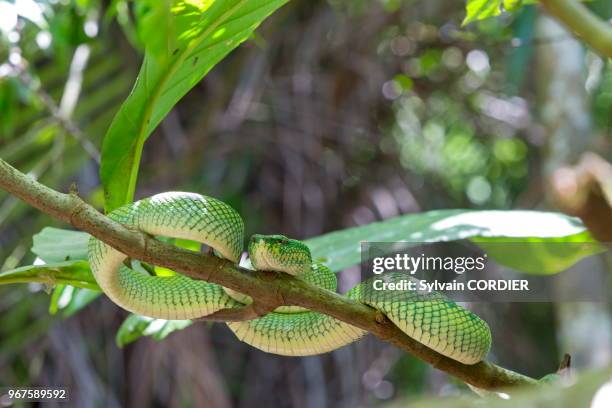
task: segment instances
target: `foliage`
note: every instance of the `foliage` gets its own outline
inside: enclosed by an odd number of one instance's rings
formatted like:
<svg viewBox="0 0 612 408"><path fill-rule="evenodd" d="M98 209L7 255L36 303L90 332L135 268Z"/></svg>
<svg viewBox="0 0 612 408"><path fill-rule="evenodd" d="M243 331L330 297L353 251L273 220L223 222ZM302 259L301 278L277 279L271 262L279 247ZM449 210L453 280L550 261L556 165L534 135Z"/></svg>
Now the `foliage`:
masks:
<svg viewBox="0 0 612 408"><path fill-rule="evenodd" d="M524 5L536 3L538 0L468 0L466 4L466 16L462 24L465 25L470 23L476 21L499 15L505 10L508 11L516 11Z"/></svg>
<svg viewBox="0 0 612 408"><path fill-rule="evenodd" d="M132 200L138 176L141 192L178 187L221 197L242 211L249 228L285 232L294 226L296 207L306 225L290 231L296 235L315 236L307 240L316 258L324 258L336 272L361 262L358 241L469 239L484 248L500 263L528 273L555 273L600 250L576 220L556 213L513 211L426 210L433 208L526 208L534 205L522 195L535 179L542 155L531 70L541 44L535 33L536 9L530 0L468 0L465 14L461 4L444 3L433 18L427 17L439 5L387 0L379 2L332 0L328 3L304 2L287 11L289 24L273 27L277 35L255 43L267 43L244 59L226 59L221 75L210 77L201 86L215 89L189 91L223 58L245 40L253 37L256 26L286 1L144 1L114 0L107 10L99 1L0 1L2 18L12 13L18 16L17 25L0 33L0 154L48 184L62 189L76 179L89 201L101 207L105 200L79 144L45 106L41 89L60 102L76 46L91 46L91 64L84 72L84 91L72 117L94 144L103 146L101 179L105 190L107 211ZM146 335L158 340L191 324L187 321L169 321L129 315L117 331L116 308L108 308L112 326L99 329L98 308L83 309L100 295L86 261L87 234L47 227L33 237L32 253L27 252L31 235L49 221L0 194L0 257L5 259L0 284L30 283L0 295L2 364L16 368L12 383L25 382L39 370L40 357L25 363L17 357L4 364L7 353L21 356L25 343L47 336L57 319L45 319L45 296L28 296L30 292L53 289L48 310L66 316L83 313L63 325L96 321L94 339L82 336L85 347L93 350L107 332L115 335L120 347ZM215 125L195 120L206 113L218 118L216 132L210 139L189 137L190 154L153 157L142 175L139 170L144 141L181 99L180 118L199 134ZM588 89L594 122L603 135L609 134L612 81L610 62L587 55ZM509 340L517 350L530 334L555 337L553 315L547 307L535 307L524 312L489 319L509 332L526 332ZM412 396L431 386L425 365L393 364L384 351L362 377L381 376L376 384L387 384L383 372L393 366L393 384L411 384L410 393L399 389L397 394ZM410 201L387 184L388 174L398 175L417 194L418 205L385 214L370 186L391 191L399 205ZM129 58L113 36L98 37L98 32L113 33L115 20L123 27L123 34L146 55L131 95L117 108L132 81ZM561 387L518 396L514 403L572 398L578 387ZM17 51L33 81L27 84L8 61ZM496 242L517 242L516 254L495 253ZM226 119L245 103L242 127ZM500 400L468 400L466 404L510 405ZM427 406L457 405L464 402L455 398L451 401L422 402ZM263 75L254 55L262 57L270 67ZM26 14L17 4L33 4L37 14ZM308 173L310 164L324 173L320 180ZM328 213L319 225L311 214ZM370 217L356 217L371 205ZM504 353L498 349L492 358L504 360ZM393 218L388 217L415 210L419 213ZM334 352L334 365L346 356ZM305 360L306 371L319 360ZM294 183L299 194L283 189ZM239 394L246 384L230 386ZM515 314L530 324L516 324ZM386 14L374 13L380 2ZM252 87L252 81L275 85ZM361 61L369 63L364 76ZM167 138L180 140L178 131ZM157 274L173 273L156 267ZM244 354L237 353L243 369ZM361 100L366 110L355 109Z"/></svg>
<svg viewBox="0 0 612 408"><path fill-rule="evenodd" d="M464 239L472 239L487 250L488 254L499 262L530 273L556 273L564 270L576 262L601 250L596 246L589 244L592 240L579 221L561 214L529 211L485 211L441 210L397 217L385 221L324 234L304 241L310 248L315 259L323 260L333 271L337 272L363 262L360 247L361 241L378 242L440 242ZM86 259L88 234L54 228L46 228L35 236L32 250L44 262L67 261L63 263L20 268L0 275L0 283L36 282L66 284L79 288L96 289L95 280L83 259ZM187 327L190 323L186 321L174 323L160 319L152 319L131 314L124 322L117 334L117 344L125 345L144 335L150 335L159 341L173 331ZM67 314L74 313L97 297L96 293L60 285L52 297L51 310L66 309ZM513 241L520 256L516 256L506 250L496 252L496 246L491 244ZM189 241L180 240L177 245L197 251L200 247ZM167 273L163 268L156 268L158 274ZM567 244L558 247L558 242Z"/></svg>
<svg viewBox="0 0 612 408"><path fill-rule="evenodd" d="M0 285L4 284L19 283L42 283L50 286L64 284L68 284L78 288L83 288L99 290L99 288L90 272L87 262L81 261L53 263L27 266L0 273Z"/></svg>
<svg viewBox="0 0 612 408"><path fill-rule="evenodd" d="M100 174L105 193L105 209L109 211L133 200L143 143L160 122L178 101L205 76L207 72L233 49L248 38L256 27L273 11L288 0L223 0L201 3L183 0L175 2L147 2L150 10L142 16L142 33L147 36L145 57L138 77L131 93L118 112L104 139ZM160 26L166 28L159 31L160 19L168 23Z"/></svg>
<svg viewBox="0 0 612 408"><path fill-rule="evenodd" d="M87 260L87 246L90 235L83 232L67 230L50 227L45 227L42 231L33 237L33 243L32 252L37 255L40 259L46 263L65 261Z"/></svg>
<svg viewBox="0 0 612 408"><path fill-rule="evenodd" d="M198 5L187 1L143 1L135 8L139 42L145 45L145 57L133 90L116 115L104 140L101 167L101 177L104 187L107 212L133 199L141 153L146 139L169 111L215 64L247 38L265 17L285 1L250 2L246 1L221 1ZM447 210L405 216L312 238L307 241L315 258L323 258L332 270L338 271L361 262L359 241L437 241L473 238L483 246L499 237L551 241L589 239L576 221L560 215L523 212L466 212L458 210ZM55 229L45 229L34 237L33 251L47 266L27 267L5 273L6 282L56 279L56 283L96 290L93 278L81 260L86 259L87 234ZM451 127L449 140L443 149L449 153L441 161L446 164L485 162L485 157L478 157L479 146L470 143L470 127ZM172 331L189 324L172 325L132 315L123 324L117 335L117 344L125 344L142 335L152 334L159 338ZM525 257L498 260L526 270L537 263L537 271L558 272L590 253L579 247L566 261L559 264L560 254L554 254L547 257L540 253ZM97 297L96 293L60 285L55 290L49 310L54 311L64 308L74 313ZM503 2L472 1L467 4L468 13L464 24L498 14ZM499 160L522 161L519 153L522 147L518 139L498 140L493 149ZM417 60L423 75L433 72L445 55L431 48ZM412 139L404 145L403 131L397 140L406 156L405 161L413 166L423 154L416 149L418 140ZM560 229L528 232L533 216L541 222L547 217L558 217L552 221ZM436 120L430 120L423 129L428 148L435 145L432 133L436 127ZM409 91L413 80L403 75L394 78L396 88ZM403 110L415 100L413 96L395 103ZM442 173L460 175L459 168L440 169ZM78 274L71 283L68 272L78 270L87 280ZM523 229L505 231L504 226L523 225ZM517 9L517 2L504 2L503 7ZM548 269L540 267L542 259L550 259ZM484 169L476 168L466 174L482 174ZM398 118L409 118L411 114L398 112ZM466 157L471 151L477 157ZM551 237L545 231L554 231ZM476 184L473 178L469 187Z"/></svg>
<svg viewBox="0 0 612 408"><path fill-rule="evenodd" d="M580 222L564 215L552 213L521 211L483 211L439 210L418 214L402 216L379 222L322 235L305 241L311 248L314 258L322 258L332 270L339 271L361 262L360 243L364 241L373 242L395 242L399 241L418 242L440 242L464 239L473 239L483 245L487 243L514 241L521 243L554 242L591 241ZM549 259L551 263L549 271L555 273L565 269L568 265L564 264L561 269L552 261L567 257L568 246L564 246L564 253L551 254L547 257L542 253L537 253L532 257L526 254L520 258L520 264L515 261L514 265L520 270L530 269L531 264L540 264L537 258ZM587 247L576 247L570 265L583 257L591 254Z"/></svg>

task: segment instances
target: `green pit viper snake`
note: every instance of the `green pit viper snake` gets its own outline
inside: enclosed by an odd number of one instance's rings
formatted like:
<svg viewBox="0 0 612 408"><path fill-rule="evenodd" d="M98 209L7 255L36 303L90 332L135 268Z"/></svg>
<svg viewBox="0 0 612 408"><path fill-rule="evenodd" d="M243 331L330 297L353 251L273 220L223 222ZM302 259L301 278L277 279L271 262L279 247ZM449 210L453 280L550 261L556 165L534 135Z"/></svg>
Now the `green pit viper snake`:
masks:
<svg viewBox="0 0 612 408"><path fill-rule="evenodd" d="M129 311L149 317L172 320L198 318L226 308L238 307L250 301L249 297L214 284L189 278L179 274L167 277L147 275L124 265L127 256L93 237L89 241L88 256L94 277L102 290L114 303ZM424 293L413 291L375 292L365 280L344 295L379 310L409 336L437 352L465 364L475 364L485 357L491 345L491 336L488 324L474 314L437 293ZM108 214L113 220L151 235L192 240L213 247L215 254L235 263L239 262L242 252L244 225L238 213L222 201L194 193L166 192L121 207ZM301 356L325 353L356 341L365 334L363 330L329 316L294 306L282 306L271 313L250 321L226 323L239 339L264 351L282 355ZM312 263L310 251L304 243L278 235L253 235L248 247L250 262L256 269L288 273L331 291L336 291L336 279L334 273L321 263ZM406 278L405 274L389 273L382 276L390 280Z"/></svg>

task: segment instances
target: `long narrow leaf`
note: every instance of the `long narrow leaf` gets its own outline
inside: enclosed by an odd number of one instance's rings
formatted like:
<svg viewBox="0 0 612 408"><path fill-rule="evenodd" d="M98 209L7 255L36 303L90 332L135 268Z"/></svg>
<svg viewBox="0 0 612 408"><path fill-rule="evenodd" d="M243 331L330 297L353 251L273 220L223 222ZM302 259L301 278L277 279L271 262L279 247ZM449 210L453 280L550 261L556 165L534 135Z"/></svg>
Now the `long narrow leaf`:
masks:
<svg viewBox="0 0 612 408"><path fill-rule="evenodd" d="M80 288L84 288L92 290L100 290L94 279L90 272L88 263L84 261L69 261L67 262L26 266L0 273L0 285L6 284L23 283L41 283L49 285L54 285L65 284Z"/></svg>
<svg viewBox="0 0 612 408"><path fill-rule="evenodd" d="M232 50L248 38L264 19L289 0L217 0L202 2L175 0L171 9L172 30L159 30L163 35L174 34L166 41L151 41L133 90L116 115L104 139L100 173L105 195L105 208L107 212L133 200L142 148L146 139L177 102L194 86L222 59Z"/></svg>

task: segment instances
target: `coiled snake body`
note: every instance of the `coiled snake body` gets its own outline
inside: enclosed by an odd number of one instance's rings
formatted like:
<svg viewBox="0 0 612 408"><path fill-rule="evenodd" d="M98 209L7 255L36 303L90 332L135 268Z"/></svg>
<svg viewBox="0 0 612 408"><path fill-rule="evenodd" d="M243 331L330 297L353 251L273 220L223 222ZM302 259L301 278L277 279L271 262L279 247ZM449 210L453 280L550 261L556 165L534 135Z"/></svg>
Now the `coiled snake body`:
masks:
<svg viewBox="0 0 612 408"><path fill-rule="evenodd" d="M155 318L175 320L202 317L226 308L238 307L251 299L247 296L204 281L193 280L179 274L168 277L151 276L132 269L123 264L127 256L99 240L90 238L88 257L96 281L107 296L118 305L132 312ZM483 359L490 347L491 335L487 324L477 316L437 293L423 293L415 291L374 291L368 280L350 290L346 296L381 311L406 334L435 351L465 364L473 364ZM216 199L192 193L170 192L156 195L124 206L108 214L114 220L152 235L193 240L212 247L217 255L237 263L242 253L244 225L238 213L226 204ZM326 315L293 306L283 306L265 316L249 321L227 323L240 340L267 352L284 355L301 356L328 352L353 342L366 334L363 330ZM324 265L312 262L310 252L304 243L281 236L268 236L254 235L248 247L251 264L257 269L284 272L332 291L336 290L336 276ZM382 276L387 280L406 279L406 275L389 273Z"/></svg>

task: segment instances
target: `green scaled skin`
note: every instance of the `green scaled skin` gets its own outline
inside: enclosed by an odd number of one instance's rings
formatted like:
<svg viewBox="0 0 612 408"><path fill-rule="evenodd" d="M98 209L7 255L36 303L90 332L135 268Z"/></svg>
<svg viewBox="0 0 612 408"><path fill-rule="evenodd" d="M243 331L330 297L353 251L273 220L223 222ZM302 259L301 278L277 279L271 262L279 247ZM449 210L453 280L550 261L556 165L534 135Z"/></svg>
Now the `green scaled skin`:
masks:
<svg viewBox="0 0 612 408"><path fill-rule="evenodd" d="M251 238L248 248L249 255L252 265L258 270L263 270L283 272L296 276L300 276L306 274L311 268L312 260L309 248L299 240L290 239L282 235L263 235L255 234Z"/></svg>
<svg viewBox="0 0 612 408"><path fill-rule="evenodd" d="M142 274L123 265L126 256L104 243L92 237L89 243L88 257L94 277L105 294L115 303L129 311L154 318L167 319L190 319L205 316L221 309L238 307L251 301L248 296L202 281L197 281L181 275L158 277ZM482 319L439 294L410 291L383 292L372 290L372 281L368 280L351 289L345 296L381 311L405 333L433 350L465 364L474 364L482 360L488 352L491 342L490 330ZM152 235L189 239L205 244L215 249L215 253L238 264L242 250L244 227L241 217L228 205L213 198L193 193L169 192L156 195L122 207L109 214L112 219ZM284 355L299 356L325 353L351 343L363 336L365 331L326 315L293 306L284 306L263 317L249 321L227 323L240 340L267 352ZM336 291L336 275L323 264L313 263L309 249L303 242L278 235L253 235L248 248L251 263L257 269L290 274L331 291ZM391 281L411 278L404 274L390 273L382 277Z"/></svg>

